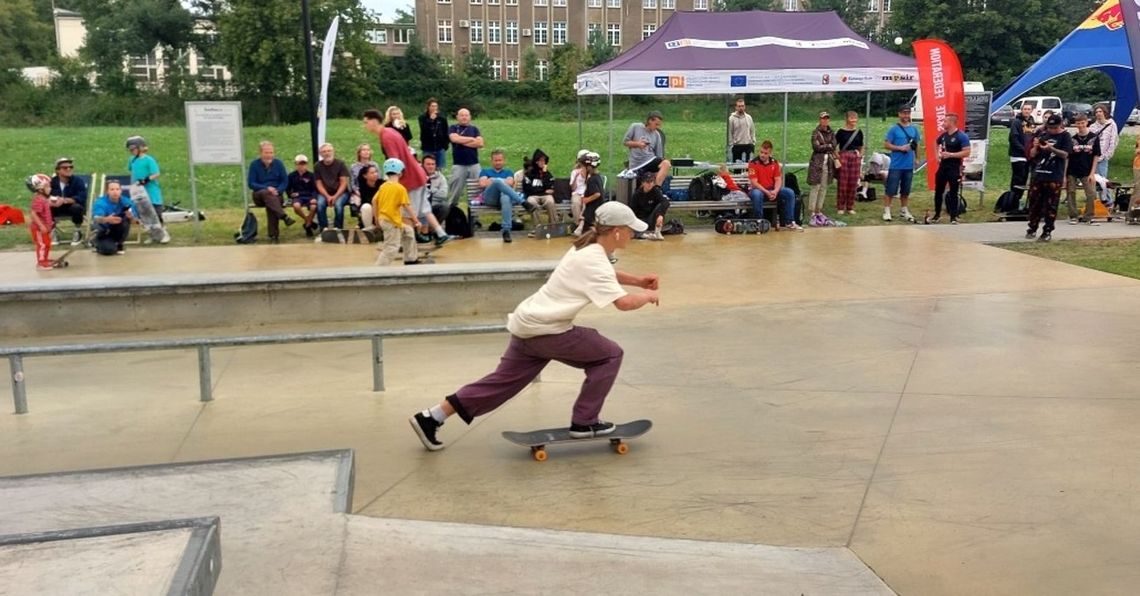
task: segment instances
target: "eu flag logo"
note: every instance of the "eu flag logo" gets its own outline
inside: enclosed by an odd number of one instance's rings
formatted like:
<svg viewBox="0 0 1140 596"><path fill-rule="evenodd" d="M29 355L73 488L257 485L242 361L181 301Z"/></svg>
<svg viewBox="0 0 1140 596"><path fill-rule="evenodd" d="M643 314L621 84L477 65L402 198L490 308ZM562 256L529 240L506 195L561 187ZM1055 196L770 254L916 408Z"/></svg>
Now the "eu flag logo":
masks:
<svg viewBox="0 0 1140 596"><path fill-rule="evenodd" d="M747 87L747 76L743 75L732 75L730 78L730 87Z"/></svg>
<svg viewBox="0 0 1140 596"><path fill-rule="evenodd" d="M739 46L739 42L735 41L726 41L728 42L725 42L727 48L738 48Z"/></svg>

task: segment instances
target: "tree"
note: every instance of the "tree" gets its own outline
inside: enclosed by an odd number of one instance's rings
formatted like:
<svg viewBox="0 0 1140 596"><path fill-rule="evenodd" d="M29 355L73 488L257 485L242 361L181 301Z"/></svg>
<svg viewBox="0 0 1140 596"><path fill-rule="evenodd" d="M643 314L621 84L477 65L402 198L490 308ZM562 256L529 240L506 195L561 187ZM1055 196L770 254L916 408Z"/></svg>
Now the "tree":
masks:
<svg viewBox="0 0 1140 596"><path fill-rule="evenodd" d="M5 0L5 7L0 12L0 70L30 66L45 66L54 52L54 36L53 27L50 20L44 21L35 0Z"/></svg>
<svg viewBox="0 0 1140 596"><path fill-rule="evenodd" d="M595 29L590 32L588 40L589 66L595 66L610 61L618 55L618 49L610 43L600 29Z"/></svg>
<svg viewBox="0 0 1140 596"><path fill-rule="evenodd" d="M494 74L492 60L485 50L481 47L475 47L469 51L464 59L464 71L467 77L476 81L488 81L492 79Z"/></svg>
<svg viewBox="0 0 1140 596"><path fill-rule="evenodd" d="M818 11L834 11L853 30L860 35L866 37L872 37L876 30L878 21L877 13L867 11L867 0L807 0L805 10Z"/></svg>
<svg viewBox="0 0 1140 596"><path fill-rule="evenodd" d="M552 51L551 58L550 96L554 101L563 102L572 102L576 97L576 85L577 75L588 68L589 58L588 52L572 43L557 47Z"/></svg>
<svg viewBox="0 0 1140 596"><path fill-rule="evenodd" d="M527 81L538 81L538 55L533 47L529 47L523 52L522 61L522 80Z"/></svg>
<svg viewBox="0 0 1140 596"><path fill-rule="evenodd" d="M716 3L716 10L721 11L750 11L754 10L777 11L782 11L784 6L780 0L718 0Z"/></svg>
<svg viewBox="0 0 1140 596"><path fill-rule="evenodd" d="M415 24L414 6L410 4L406 7L410 10L399 9L395 9L396 17L392 23L401 24Z"/></svg>

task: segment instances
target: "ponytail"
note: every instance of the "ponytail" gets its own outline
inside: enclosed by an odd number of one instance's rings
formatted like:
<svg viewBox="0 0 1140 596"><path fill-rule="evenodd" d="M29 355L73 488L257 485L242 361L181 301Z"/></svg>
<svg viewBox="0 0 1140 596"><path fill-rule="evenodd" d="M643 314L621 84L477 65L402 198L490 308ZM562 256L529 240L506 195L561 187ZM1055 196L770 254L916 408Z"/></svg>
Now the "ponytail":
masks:
<svg viewBox="0 0 1140 596"><path fill-rule="evenodd" d="M606 234L615 228L611 226L603 226L595 225L584 231L582 235L577 238L573 244L575 248L579 250L597 242L598 237Z"/></svg>

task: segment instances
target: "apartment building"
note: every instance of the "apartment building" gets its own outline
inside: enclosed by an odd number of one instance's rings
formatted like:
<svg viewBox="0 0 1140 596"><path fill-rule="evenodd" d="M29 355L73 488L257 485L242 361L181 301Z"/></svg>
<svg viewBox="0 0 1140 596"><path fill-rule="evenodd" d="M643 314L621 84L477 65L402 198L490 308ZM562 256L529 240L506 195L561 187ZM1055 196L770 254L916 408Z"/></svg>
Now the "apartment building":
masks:
<svg viewBox="0 0 1140 596"><path fill-rule="evenodd" d="M536 78L544 79L548 76L550 51L569 42L584 48L593 31L598 31L607 42L620 52L630 48L653 33L676 11L708 11L715 0L415 0L416 32L425 48L441 55L446 66L461 63L463 57L474 48L481 46L491 58L495 77L504 80L517 80L522 77L523 56L528 48L534 48L538 57Z"/></svg>
<svg viewBox="0 0 1140 596"><path fill-rule="evenodd" d="M390 56L401 56L405 54L408 46L416 32L416 24L407 23L377 23L373 28L369 29L366 33L369 42L377 52Z"/></svg>

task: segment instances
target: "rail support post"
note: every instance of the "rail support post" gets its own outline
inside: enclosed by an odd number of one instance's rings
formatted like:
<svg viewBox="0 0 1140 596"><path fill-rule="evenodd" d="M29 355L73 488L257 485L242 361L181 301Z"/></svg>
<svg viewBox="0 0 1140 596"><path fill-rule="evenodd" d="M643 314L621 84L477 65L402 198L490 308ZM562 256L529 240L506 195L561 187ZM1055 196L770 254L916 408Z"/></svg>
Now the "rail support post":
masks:
<svg viewBox="0 0 1140 596"><path fill-rule="evenodd" d="M200 391L200 402L208 402L213 400L212 391L212 378L211 371L210 350L208 346L202 345L197 346L198 360Z"/></svg>
<svg viewBox="0 0 1140 596"><path fill-rule="evenodd" d="M9 358L14 404L16 414L26 414L28 410L27 407L26 388L21 355L11 355Z"/></svg>
<svg viewBox="0 0 1140 596"><path fill-rule="evenodd" d="M384 383L382 336L372 336L372 357L373 389L374 392L381 392L385 390Z"/></svg>

